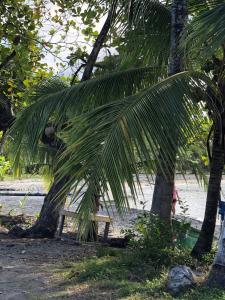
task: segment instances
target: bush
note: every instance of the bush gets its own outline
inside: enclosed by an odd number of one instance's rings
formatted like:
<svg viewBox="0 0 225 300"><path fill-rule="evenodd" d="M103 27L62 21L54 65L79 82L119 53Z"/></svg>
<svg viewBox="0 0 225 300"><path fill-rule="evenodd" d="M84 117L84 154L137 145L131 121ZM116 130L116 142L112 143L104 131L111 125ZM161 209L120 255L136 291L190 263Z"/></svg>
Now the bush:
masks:
<svg viewBox="0 0 225 300"><path fill-rule="evenodd" d="M10 168L10 164L3 155L0 155L0 180L3 180L5 175L6 175Z"/></svg>
<svg viewBox="0 0 225 300"><path fill-rule="evenodd" d="M193 263L193 261L189 254L189 252L180 245L174 241L172 242L174 236L176 236L176 241L178 236L185 236L190 227L190 223L180 222L175 222L171 228L167 223L161 221L158 217L146 212L139 215L136 220L132 229L126 230L123 232L127 235L131 236L130 245L137 254L145 259L150 259L154 265L161 266L168 266L175 263L183 263L187 262L189 265Z"/></svg>

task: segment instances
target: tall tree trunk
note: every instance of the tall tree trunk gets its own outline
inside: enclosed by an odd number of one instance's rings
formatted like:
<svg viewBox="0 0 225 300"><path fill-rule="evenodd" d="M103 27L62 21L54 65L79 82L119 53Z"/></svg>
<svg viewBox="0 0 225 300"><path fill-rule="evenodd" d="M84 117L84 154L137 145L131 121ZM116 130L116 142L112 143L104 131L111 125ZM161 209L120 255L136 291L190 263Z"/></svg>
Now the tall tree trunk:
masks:
<svg viewBox="0 0 225 300"><path fill-rule="evenodd" d="M114 14L115 13L115 9L114 4L111 9L101 30L95 42L92 50L88 58L82 77L81 81L85 81L90 79L98 56L100 51L107 36L111 26L111 22Z"/></svg>
<svg viewBox="0 0 225 300"><path fill-rule="evenodd" d="M199 237L191 253L193 257L201 258L202 255L211 251L215 228L216 222L218 203L220 199L220 192L222 173L224 168L225 158L224 138L225 140L225 115L224 111L225 97L224 68L225 58L225 44L221 45L223 52L223 57L220 61L217 57L213 57L212 62L212 68L214 75L213 79L219 90L223 98L221 103L221 99L214 95L211 91L210 87L208 87L208 96L211 100L213 99L218 108L221 113L221 124L217 124L217 126L214 126L214 139L213 144L212 155L210 155L210 151L208 149L208 153L210 161L210 175L206 203L205 213L203 222ZM220 68L218 68L218 64L220 64Z"/></svg>
<svg viewBox="0 0 225 300"><path fill-rule="evenodd" d="M60 201L57 196L60 191L63 187L68 178L63 178L59 180L59 181L55 178L49 192L46 196L38 219L34 225L30 228L24 231L20 230L12 230L12 234L19 236L37 238L53 237L57 229L57 225L60 211L64 206L66 201L66 195L62 195ZM109 12L105 22L100 33L95 42L85 67L83 75L81 81L85 81L90 79L91 75L99 53L101 49L109 31L111 23L115 10L115 6L113 5ZM51 148L51 143L49 145ZM61 147L60 145L57 146Z"/></svg>
<svg viewBox="0 0 225 300"><path fill-rule="evenodd" d="M206 283L211 287L219 288L224 290L225 288L224 281L225 283L225 222L223 221L221 233L220 238L218 244L218 249L212 266L207 280Z"/></svg>
<svg viewBox="0 0 225 300"><path fill-rule="evenodd" d="M159 162L155 181L155 185L151 210L152 213L158 215L160 219L167 222L171 221L172 195L173 188L174 184L175 166L176 158L176 152L175 150L169 172L166 172L162 170L165 163L162 158L163 157L162 153L159 153ZM178 49L187 19L187 0L174 0L172 5L171 14L171 39L170 60L168 70L168 75L170 76L180 72L183 70L182 55ZM160 148L160 152L164 151ZM176 136L176 134L173 135Z"/></svg>
<svg viewBox="0 0 225 300"><path fill-rule="evenodd" d="M155 185L151 210L152 214L156 215L162 220L170 224L171 220L172 198L172 194L174 182L174 173L175 165L172 165L168 168L163 158L162 159L160 154L159 159L162 165L158 168L156 177L155 181ZM173 159L175 163L176 157L176 151L174 151L174 154ZM164 151L161 148L160 151ZM162 170L164 167L164 173Z"/></svg>
<svg viewBox="0 0 225 300"><path fill-rule="evenodd" d="M218 123L215 127L213 144L212 153L212 158L210 168L210 175L208 187L206 203L205 214L202 226L199 237L192 251L192 255L200 258L204 254L211 251L213 239L215 228L218 202L220 198L220 188L222 176L224 165L224 142L221 142L221 133Z"/></svg>

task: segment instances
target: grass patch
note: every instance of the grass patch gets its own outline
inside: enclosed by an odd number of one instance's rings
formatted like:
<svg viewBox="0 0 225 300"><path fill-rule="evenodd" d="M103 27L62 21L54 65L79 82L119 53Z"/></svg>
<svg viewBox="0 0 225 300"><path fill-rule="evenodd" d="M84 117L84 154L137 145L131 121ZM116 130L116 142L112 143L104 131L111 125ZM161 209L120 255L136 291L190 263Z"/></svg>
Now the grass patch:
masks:
<svg viewBox="0 0 225 300"><path fill-rule="evenodd" d="M70 265L63 269L63 276L66 281L66 285L62 285L69 290L73 290L73 294L76 299L115 299L138 300L150 299L151 300L162 300L160 299L170 300L174 299L170 294L166 292L166 281L169 268L177 264L185 264L202 271L207 272L211 260L211 256L206 257L206 259L199 263L191 258L185 251L175 253L172 257L171 261L167 264L159 265L150 259L143 258L142 255L130 250L124 250L101 247L99 247L96 256L76 263L70 263ZM181 300L225 300L225 292L215 289L211 289L199 286L182 294L176 299ZM86 289L79 294L79 287L86 285Z"/></svg>

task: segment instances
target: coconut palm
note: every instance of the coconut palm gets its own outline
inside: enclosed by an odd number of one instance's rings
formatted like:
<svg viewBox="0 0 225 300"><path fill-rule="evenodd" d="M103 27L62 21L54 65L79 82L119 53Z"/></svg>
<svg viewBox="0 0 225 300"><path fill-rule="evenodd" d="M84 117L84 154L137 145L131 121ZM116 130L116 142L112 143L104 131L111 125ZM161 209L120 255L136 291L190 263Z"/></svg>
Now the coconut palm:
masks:
<svg viewBox="0 0 225 300"><path fill-rule="evenodd" d="M66 90L64 96L56 97L54 101L49 101L49 97L56 95L58 91L65 89L65 84L56 80L42 83L31 96L31 100L35 104L23 113L14 126L19 128L23 122L29 125L30 132L21 128L21 132L27 140L31 141L32 147L29 147L28 151L24 150L23 153L32 153L34 159L38 154L34 153L38 148L38 140L50 147L57 157L66 146L56 133L56 130L59 134L62 126L65 127L66 120L68 117L68 112L76 114L83 110L90 109L98 103L98 101L93 101L91 94L95 88L100 88L98 86L94 88L95 82L91 83L92 88L85 91L86 95L80 107L73 98L79 97L80 91L82 100L82 95L83 85L75 86L73 91L77 90L78 94L72 94L69 100ZM44 205L41 211L40 217L33 227L22 234L32 236L50 236L54 235L57 223L57 219L60 208L64 205L60 200L60 204L56 205L56 201L51 201L69 178L66 177L59 182L53 182L52 186L44 201ZM139 88L143 87L144 78L148 72L153 77L158 75L153 73L153 68L143 68L139 69L135 69L118 74L118 79L122 78L121 85L128 76L132 78L125 83L128 83L127 87L117 94L114 89L118 87L113 85L114 90L112 100L132 93ZM111 10L95 43L84 71L81 82L86 80L90 75L104 39L110 27L110 23L112 18L112 14L118 1L112 1L112 13ZM32 109L39 113L42 121L37 131L33 128L37 125L36 117L30 118ZM153 8L155 13L157 8L155 4L156 1L151 1L147 8ZM108 84L106 77L103 81L101 96L105 95L104 84ZM158 18L152 18L152 22L156 23L159 26ZM161 3L158 10L165 10ZM139 75L133 84L134 79L131 76ZM41 114L43 109L47 112L45 116ZM20 155L21 151L19 149L16 160ZM66 195L60 195L64 200ZM30 158L30 155L26 155L26 159ZM62 98L67 94L65 101ZM22 139L18 137L20 141L22 144ZM17 132L14 133L16 139ZM72 105L68 104L71 100ZM131 80L131 86L128 81ZM48 102L46 106L44 102ZM161 76L164 76L161 71ZM37 103L37 98L39 102Z"/></svg>
<svg viewBox="0 0 225 300"><path fill-rule="evenodd" d="M124 182L128 182L133 198L136 198L136 186L132 174L138 179L138 163L153 173L156 171L156 163L160 148L162 151L162 158L166 163L160 170L165 173L170 170L174 164L174 153L179 144L179 153L182 157L186 139L194 133L202 117L201 110L198 103L191 101L196 98L194 87L200 87L204 93L206 84L212 85L208 78L200 74L192 74L186 73L163 80L165 69L159 68L160 72L156 72L157 68L147 67L121 71L79 84L72 87L64 88L60 82L54 83L50 81L41 86L33 95L33 100L38 100L33 105L23 112L20 118L16 122L13 128L15 161L18 161L22 152L32 154L25 157L36 157L39 142L47 125L54 119L57 128L62 130L59 136L70 148L66 147L65 154L61 155L61 162L55 161L59 181L63 176L70 174L71 178L66 181L57 193L59 198L74 185L75 195L79 194L80 188L78 184L85 180L87 189L78 210L81 214L87 214L91 206L91 200L96 192L96 182L100 182L100 191L107 194L109 185L113 194L118 210L122 211L129 205ZM120 143L123 147L119 156L120 160L116 166L117 161L109 147L105 150L107 129L114 129L115 125L115 130L109 140L111 146L116 145L112 150L120 150ZM111 171L104 159L104 164L99 163L94 154L97 148L105 154L112 155L110 162L115 169ZM130 119L124 123L123 118L119 127L114 124L124 113L134 119L134 125ZM111 103L98 109L89 115L79 115L107 102ZM154 5L158 2L159 6L165 15L169 10L164 8L158 1L152 1ZM174 130L177 134L176 147L170 133ZM96 136L95 144L91 145L89 140ZM134 130L130 134L125 133L133 126ZM80 149L89 150L90 157L86 152L82 153ZM210 100L211 109L216 108ZM146 45L150 40L145 36ZM82 131L81 126L85 127L87 131ZM136 5L137 12L140 6ZM156 31L158 36L161 31ZM65 119L68 126L65 127ZM147 123L145 128L143 121ZM154 57L155 63L158 58ZM152 108L150 113L148 107ZM126 142L122 141L123 136ZM57 144L57 139L53 142Z"/></svg>
<svg viewBox="0 0 225 300"><path fill-rule="evenodd" d="M213 137L212 157L210 165L210 176L209 180L206 204L205 214L203 223L199 238L192 252L193 255L198 257L211 250L216 221L217 208L220 197L220 189L222 174L224 167L224 143L223 139L224 133L224 90L225 86L224 77L224 61L225 57L224 44L225 40L224 19L224 9L225 5L224 1L214 1L211 5L211 9L194 18L189 29L189 35L186 41L186 45L188 50L190 61L197 61L196 56L200 57L203 62L203 60L207 61L204 68L217 86L217 94L214 100L221 115L221 123L214 122L213 128L214 138Z"/></svg>
<svg viewBox="0 0 225 300"><path fill-rule="evenodd" d="M151 211L154 214L158 215L160 219L169 223L171 222L172 195L174 184L175 169L176 157L177 152L174 148L174 158L172 159L173 163L170 168L168 173L162 172L161 169L165 170L166 166L162 168L163 164L164 164L163 153L160 152L158 157L159 165L156 176ZM184 33L186 23L188 14L187 9L187 1L177 1L173 0L171 8L171 29L170 52L170 58L168 68L168 75L170 76L180 72L184 69L184 59L182 54L179 50L180 41ZM176 140L176 131L174 131L174 140ZM163 149L160 151L164 151Z"/></svg>
<svg viewBox="0 0 225 300"><path fill-rule="evenodd" d="M121 190L119 189L120 179L116 180L116 174L120 174L122 176L120 172L125 172L126 168L122 163L124 161L126 161L125 158L119 163L122 167L120 169L115 171L115 173L111 172L114 176L113 175L113 179L111 177L111 181L109 177L102 179L100 175L96 175L97 177L93 179L91 179L90 174L88 178L92 182L96 182L97 178L101 178L102 182L108 182L110 186L110 182L113 180L113 185L109 187L113 190L113 186L115 190L116 189L113 195L114 195L114 198L117 199L119 198L124 199L124 202L121 202L124 204L124 208L127 204L128 206L128 199L126 195L124 196L125 191L123 186L122 185ZM211 170L211 179L209 183L209 190L208 195L212 195L210 196L212 199L213 194L211 193L210 188L214 183L215 186L215 182L213 183L213 173L215 170L218 171L219 169L220 173L217 174L221 174L221 162L218 169L218 164L217 166L218 160L216 160L215 163L212 163ZM82 144L81 140L79 140L79 144L77 145L75 140L73 140L74 144L73 143L74 148L71 145L71 149L73 149L77 151L77 146L79 149L79 145L82 145L82 150L93 149L98 149L96 144L93 148L88 144L88 142L86 147ZM129 186L133 196L135 199L135 188L133 184L131 176L128 178L129 177L126 178L124 177L122 182L126 181L129 182ZM158 144L151 141L152 145L155 145L155 147L151 148L151 152L150 150L148 151L152 154L151 155L158 153L158 147L156 147L160 145L159 141ZM127 174L129 174L132 172L136 174L135 171L135 169L131 169L135 167L135 162L134 160L132 161L130 156L129 159L133 162L131 163L130 161L130 173L128 168L127 170ZM172 141L170 138L170 142L166 144L168 145L163 149L164 151L162 152L166 153L166 151L170 149L174 151L174 149L172 146ZM170 157L166 159L165 156L167 155L164 155L164 161L165 159L167 163L166 165L171 166L171 159L172 155L170 153ZM220 123L223 116L224 115L220 115L220 117L215 119L216 128L218 127L219 121ZM95 126L91 122L91 121L89 118L87 122L92 124L91 129L92 127L95 129L96 134L101 127L102 126L98 126L96 130ZM92 191L92 193L96 192L93 186L91 188L87 190L87 196L88 194L90 198L91 196L91 192L89 191ZM220 108L222 107L217 103L217 105L215 100L216 99L211 96L211 101L212 99L215 103L214 103L218 110L221 112ZM164 129L166 131L161 133L164 138L168 135L171 133L167 131L166 130L167 126L169 128L168 124ZM117 145L117 151L118 151L120 143L117 141L116 136L114 140L118 142L114 143ZM145 163L150 160L152 162L152 160L149 155L149 157L145 157ZM86 143L88 139L86 135L83 131L85 143ZM141 156L143 159L143 153L141 153L140 148L138 153L140 153L141 154L139 158L141 162ZM101 191L106 193L107 191L108 186L105 184L105 190L103 190ZM71 159L71 161L68 157L68 163L69 164L73 165L74 161L72 164L72 158ZM91 156L92 156L96 159L94 160L97 161L96 157L94 155L92 151L90 150ZM134 159L135 157L134 153L129 149L128 154L131 153L132 153ZM92 131L91 132L91 137L93 140L94 135ZM130 128L128 125L124 125L125 129ZM217 97L218 100L219 95L217 91L217 93L214 97L216 97ZM124 155L127 155L127 153L123 148L123 151ZM91 165L87 164L89 170L91 169ZM162 172L166 172L165 169L165 165L164 168L162 168ZM206 99L206 94L203 98L203 99L208 100L210 100L210 99ZM132 141L132 138L128 138L127 141ZM98 167L102 165L99 162L97 163ZM113 168L108 165L107 164L107 168L109 167L110 170ZM205 80L206 84L212 85L211 84ZM151 168L154 170L154 166L152 163ZM94 174L98 174L97 170L94 171ZM154 117L150 116L152 117L149 116L150 121ZM161 140L161 143L165 143L165 140ZM90 206L90 202L89 204L86 205L86 208ZM96 122L96 119L95 122L99 123L99 119L98 118ZM113 165L108 156L107 158L110 162ZM115 159L112 161L116 162L119 161ZM88 132L88 127L84 129ZM70 152L71 158L74 155L71 153ZM79 158L80 159L84 153L81 154ZM66 171L67 169L68 171L69 165L67 165ZM102 147L103 140L101 140L101 145ZM216 186L218 186L218 181L217 179ZM100 130L100 134L102 134L102 131L104 130ZM221 150L221 146L219 155L220 154L222 153ZM104 172L107 172L105 166ZM86 171L87 173L87 168L86 170L83 174L83 177ZM219 180L220 182L220 178L218 175L217 177ZM91 159L90 157L88 158L86 158L86 160ZM145 122L146 122L147 118L144 118ZM136 143L135 146L139 145L140 144ZM78 133L77 136L80 134L82 135L82 133ZM80 174L82 173L81 170L79 170ZM90 182L87 182L88 187ZM171 113L170 115L168 112L168 116L171 116ZM110 155L112 155L113 157L113 155L110 151ZM150 166L148 166L148 171L150 168ZM123 145L122 140L120 140L120 141ZM218 9L218 7L213 8L216 9ZM193 39L193 37L191 37L190 40ZM85 200L83 200L83 203L85 203ZM76 153L75 155L75 156L79 154ZM215 135L215 140L216 138L216 133ZM213 149L215 150L215 145ZM209 93L207 96L208 97L209 97ZM93 115L90 117L93 118ZM144 127L144 124L141 125ZM160 134L160 131L157 132ZM127 133L128 137L130 136ZM221 160L221 157L218 159ZM103 163L106 165L106 162ZM172 115L174 117L176 115ZM111 144L112 146L112 142L111 140ZM215 169L215 165L216 167L217 169ZM142 163L144 164L143 160ZM185 88L184 91L186 91ZM121 129L120 129L121 131L123 130ZM148 149L148 147L145 148ZM83 156L84 158L85 156L85 155ZM213 155L214 157L216 156L214 155ZM214 212L211 213L214 214ZM215 47L214 50L216 49ZM121 116L121 111L120 114ZM107 116L108 118L108 113ZM130 125L131 127L131 122ZM85 199L87 198L82 198ZM130 178L130 182L129 180ZM87 202L88 203L88 199Z"/></svg>

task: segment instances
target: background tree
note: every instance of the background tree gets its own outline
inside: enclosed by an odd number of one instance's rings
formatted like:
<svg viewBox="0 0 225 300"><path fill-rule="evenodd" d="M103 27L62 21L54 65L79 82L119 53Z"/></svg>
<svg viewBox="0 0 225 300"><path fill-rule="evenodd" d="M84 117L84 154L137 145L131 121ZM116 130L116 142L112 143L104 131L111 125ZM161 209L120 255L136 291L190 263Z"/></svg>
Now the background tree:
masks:
<svg viewBox="0 0 225 300"><path fill-rule="evenodd" d="M216 222L217 209L220 196L220 191L222 175L224 167L224 95L224 41L225 39L224 30L220 30L219 34L217 34L218 28L221 28L223 21L223 16L222 9L225 7L223 1L216 1L211 4L211 9L205 11L195 18L192 23L190 29L190 33L188 39L189 44L192 40L191 60L199 54L199 49L201 49L201 57L206 60L206 63L202 63L203 67L203 71L207 73L212 79L217 88L217 93L212 95L210 87L207 90L207 97L211 97L217 107L220 114L214 121L212 131L214 135L210 166L210 175L207 196L205 214L201 231L197 242L192 251L192 255L199 257L211 250ZM205 28L210 26L210 30L205 31ZM211 113L209 109L209 114L211 117Z"/></svg>
<svg viewBox="0 0 225 300"><path fill-rule="evenodd" d="M60 194L61 199L57 201L60 191L62 191L65 184L69 179L67 175L59 180L55 178L45 199L38 219L34 225L30 228L24 231L16 229L14 229L10 232L21 236L32 237L54 237L55 232L57 228L58 219L60 210L64 206L66 201L67 193ZM91 74L96 63L98 55L100 51L110 29L111 23L114 19L114 15L116 12L116 0L109 9L108 15L98 36L93 46L93 48L85 64L84 71L81 80L81 82L88 80L91 76ZM57 136L57 128L59 131L60 127L55 124L48 126L44 129L41 139L44 144L48 146L51 150L55 152L55 168L54 173L57 169L57 159L61 152L65 150L66 146L62 139ZM75 74L72 80L72 85L75 79L77 74ZM62 84L60 88L64 87ZM64 121L66 122L66 118Z"/></svg>
<svg viewBox="0 0 225 300"><path fill-rule="evenodd" d="M160 166L157 172L155 182L155 186L153 196L151 211L152 213L157 215L163 220L167 222L171 221L172 195L173 190L174 186L174 182L176 159L176 152L175 150L173 156L170 156L171 164L169 168L163 167L164 163L163 154L159 154L158 163ZM182 55L179 50L180 41L184 32L184 29L187 22L188 11L187 10L187 1L178 1L176 0L172 2L171 13L171 40L170 61L168 67L168 75L170 76L180 72L184 69L184 64L183 60ZM165 152L165 149L161 149L161 152ZM169 117L176 118L176 115ZM168 173L164 172L167 168ZM174 140L176 135L174 131ZM165 132L165 136L169 133Z"/></svg>

